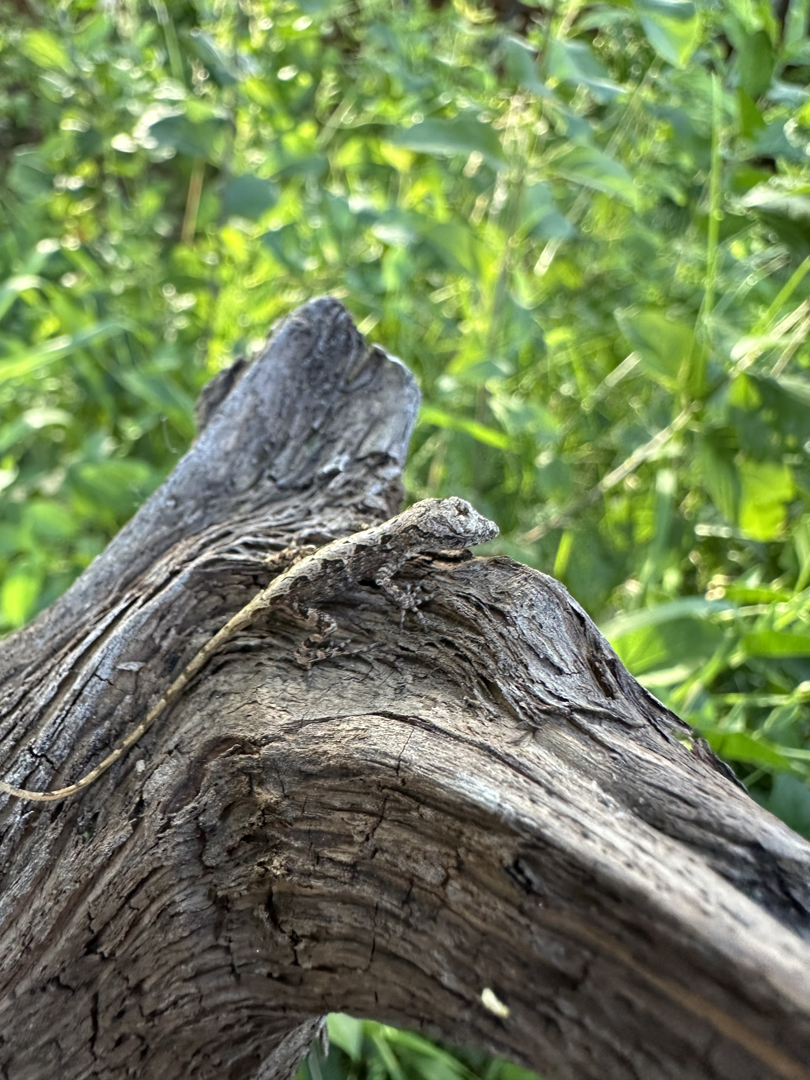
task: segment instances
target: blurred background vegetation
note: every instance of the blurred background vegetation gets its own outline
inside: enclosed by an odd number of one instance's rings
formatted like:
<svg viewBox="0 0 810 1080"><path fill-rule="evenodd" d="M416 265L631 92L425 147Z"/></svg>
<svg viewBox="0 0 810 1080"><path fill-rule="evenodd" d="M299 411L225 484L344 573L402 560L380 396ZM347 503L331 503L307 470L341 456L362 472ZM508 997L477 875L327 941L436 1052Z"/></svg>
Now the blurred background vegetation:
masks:
<svg viewBox="0 0 810 1080"><path fill-rule="evenodd" d="M364 333L400 356L417 374L425 395L406 478L410 499L454 493L466 497L502 526L499 550L556 575L592 614L636 676L701 732L764 805L810 837L810 231L810 0L295 0L0 0L0 633L18 627L62 592L165 476L193 438L193 402L201 386L233 357L259 349L271 322L308 298L328 291L344 299ZM340 1017L331 1019L332 1052L310 1055L311 1080L343 1077L520 1080L516 1067L437 1049L416 1036Z"/></svg>

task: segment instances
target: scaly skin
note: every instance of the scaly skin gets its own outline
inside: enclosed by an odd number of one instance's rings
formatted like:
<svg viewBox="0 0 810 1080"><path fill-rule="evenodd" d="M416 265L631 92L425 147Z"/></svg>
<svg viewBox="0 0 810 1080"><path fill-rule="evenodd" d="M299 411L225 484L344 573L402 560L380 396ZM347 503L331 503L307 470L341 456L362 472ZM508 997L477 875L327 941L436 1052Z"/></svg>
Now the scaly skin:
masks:
<svg viewBox="0 0 810 1080"><path fill-rule="evenodd" d="M452 497L444 500L428 499L416 504L389 521L332 542L319 549L288 549L285 553L293 563L237 612L193 657L143 719L103 761L74 784L46 792L31 791L0 781L0 792L25 800L39 802L61 801L89 787L126 753L153 725L220 649L255 620L258 615L273 608L297 606L296 594L306 584L317 579L325 597L340 587L349 588L361 579L378 581L389 595L393 594L389 579L408 561L417 557L459 552L497 537L499 528L462 499Z"/></svg>

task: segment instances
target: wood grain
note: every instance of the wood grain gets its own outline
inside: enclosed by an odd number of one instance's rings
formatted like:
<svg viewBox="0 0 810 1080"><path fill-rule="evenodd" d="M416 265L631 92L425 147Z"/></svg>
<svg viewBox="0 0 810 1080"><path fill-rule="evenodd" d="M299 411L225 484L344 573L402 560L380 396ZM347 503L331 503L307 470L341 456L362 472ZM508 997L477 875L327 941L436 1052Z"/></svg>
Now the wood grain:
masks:
<svg viewBox="0 0 810 1080"><path fill-rule="evenodd" d="M586 615L555 580L503 557L459 558L431 550L398 566L390 581L313 571L296 589L296 607L267 610L239 631L140 741L93 785L62 804L31 805L3 795L0 805L0 1072L4 1080L104 1078L266 1080L290 1077L324 1013L335 1009L377 1018L508 1056L555 1079L810 1080L810 846L754 803L700 740L631 678ZM323 545L390 518L401 498L400 476L419 395L403 366L362 341L341 304L329 299L309 303L276 330L264 354L208 394L203 432L175 472L74 587L31 626L3 642L0 658L0 777L17 785L42 789L70 784L98 763L145 714L192 656L276 573L267 556L295 544ZM310 606L335 621L325 645L313 631ZM397 592L420 600L403 613ZM493 1013L487 989L509 1012Z"/></svg>

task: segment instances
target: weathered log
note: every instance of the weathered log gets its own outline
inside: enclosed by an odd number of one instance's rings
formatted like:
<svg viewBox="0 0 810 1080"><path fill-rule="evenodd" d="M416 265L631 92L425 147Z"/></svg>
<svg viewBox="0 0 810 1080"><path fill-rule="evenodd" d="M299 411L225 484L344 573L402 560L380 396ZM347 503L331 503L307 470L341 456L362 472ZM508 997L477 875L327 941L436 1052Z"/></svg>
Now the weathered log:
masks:
<svg viewBox="0 0 810 1080"><path fill-rule="evenodd" d="M404 560L379 555L384 540L360 540L374 555L366 577L351 560L310 563L290 602L267 609L214 652L195 680L111 769L71 799L42 804L0 795L0 1075L6 1080L105 1078L284 1078L290 1076L324 1013L339 1010L426 1030L458 1044L475 1044L558 1078L810 1079L810 846L756 804L692 732L632 679L582 610L555 580L503 557L472 558L456 542L426 543ZM280 325L262 356L215 381L202 402L204 429L170 478L61 600L1 646L0 775L10 785L43 791L70 785L96 766L138 723L206 642L288 563L267 557L295 545L322 545L391 517L401 500L400 474L419 396L404 366L362 341L338 302L319 299Z"/></svg>

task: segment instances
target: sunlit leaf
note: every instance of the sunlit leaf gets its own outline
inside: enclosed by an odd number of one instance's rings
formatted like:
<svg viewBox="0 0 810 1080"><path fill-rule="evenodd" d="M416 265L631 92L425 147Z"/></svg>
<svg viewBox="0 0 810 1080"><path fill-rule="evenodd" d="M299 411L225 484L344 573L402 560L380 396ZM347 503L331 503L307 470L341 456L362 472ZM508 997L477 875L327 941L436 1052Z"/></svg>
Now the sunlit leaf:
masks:
<svg viewBox="0 0 810 1080"><path fill-rule="evenodd" d="M633 0L635 8L639 14L642 26L651 45L664 59L675 65L682 67L688 62L698 44L700 32L700 21L696 5L689 0Z"/></svg>
<svg viewBox="0 0 810 1080"><path fill-rule="evenodd" d="M619 324L629 340L631 345L641 357L643 365L650 375L666 385L673 386L676 380L688 377L697 347L693 327L670 318L658 310L647 309L637 312L616 312Z"/></svg>
<svg viewBox="0 0 810 1080"><path fill-rule="evenodd" d="M521 226L531 237L547 240L554 239L565 240L573 236L576 230L569 220L560 212L554 200L550 187L544 183L529 184L523 191L521 202Z"/></svg>
<svg viewBox="0 0 810 1080"><path fill-rule="evenodd" d="M444 261L451 266L460 268L473 276L477 275L479 268L479 254L475 236L470 229L456 222L439 222L428 226L426 236Z"/></svg>
<svg viewBox="0 0 810 1080"><path fill-rule="evenodd" d="M18 296L23 292L29 289L39 288L44 281L37 275L28 274L16 276L8 279L0 285L0 320L4 316Z"/></svg>
<svg viewBox="0 0 810 1080"><path fill-rule="evenodd" d="M168 147L191 158L214 160L218 157L227 125L226 117L196 103L191 103L184 109L160 110L163 114L152 122L135 129L146 147L157 146Z"/></svg>
<svg viewBox="0 0 810 1080"><path fill-rule="evenodd" d="M572 145L552 159L550 166L557 175L580 185L615 196L632 207L637 204L637 193L634 180L625 167L603 152L591 147Z"/></svg>
<svg viewBox="0 0 810 1080"><path fill-rule="evenodd" d="M43 29L28 31L20 45L22 53L42 67L69 72L73 71L73 65L68 52L63 43L54 35Z"/></svg>
<svg viewBox="0 0 810 1080"><path fill-rule="evenodd" d="M134 459L111 459L106 461L81 463L71 469L68 478L69 485L75 494L80 497L83 506L87 501L100 507L119 512L131 511L149 493L156 480L148 463Z"/></svg>
<svg viewBox="0 0 810 1080"><path fill-rule="evenodd" d="M497 135L489 124L470 117L461 116L451 119L435 119L424 120L407 128L389 129L386 138L394 144L420 153L450 156L457 154L479 153L493 168L501 168L504 163L503 152Z"/></svg>
<svg viewBox="0 0 810 1080"><path fill-rule="evenodd" d="M552 39L549 45L547 64L548 74L561 81L587 87L598 101L608 101L622 93L623 87L609 78L607 70L594 53L586 41Z"/></svg>
<svg viewBox="0 0 810 1080"><path fill-rule="evenodd" d="M7 175L7 181L10 189L27 202L51 192L53 180L53 175L38 150L27 147L21 147L14 152L12 163Z"/></svg>
<svg viewBox="0 0 810 1080"><path fill-rule="evenodd" d="M712 443L709 437L701 441L695 460L700 481L709 494L715 506L729 523L736 523L738 519L741 494L741 483L739 473L732 455Z"/></svg>
<svg viewBox="0 0 810 1080"><path fill-rule="evenodd" d="M204 32L198 26L188 32L184 37L190 48L204 65L218 85L222 87L231 86L239 81L224 53L218 46L212 35Z"/></svg>
<svg viewBox="0 0 810 1080"><path fill-rule="evenodd" d="M680 666L686 671L708 661L723 638L723 630L705 617L711 613L723 609L724 604L697 598L691 598L655 606L614 620L602 629L625 664L634 674L641 674L658 668Z"/></svg>
<svg viewBox="0 0 810 1080"><path fill-rule="evenodd" d="M260 240L273 254L282 266L294 271L303 271L305 257L302 250L301 235L294 224L286 224L278 228L270 230L261 235Z"/></svg>
<svg viewBox="0 0 810 1080"><path fill-rule="evenodd" d="M767 769L774 769L787 772L794 772L794 766L789 757L784 754L781 748L765 739L742 732L728 732L704 730L703 734L715 752L728 759L758 766Z"/></svg>
<svg viewBox="0 0 810 1080"><path fill-rule="evenodd" d="M12 570L4 579L0 588L0 615L6 624L12 627L22 626L33 613L41 585L41 578L34 570L24 566Z"/></svg>
<svg viewBox="0 0 810 1080"><path fill-rule="evenodd" d="M23 518L26 524L32 531L35 536L43 540L67 540L73 537L78 532L78 522L65 506L57 502L41 499L32 500L25 506Z"/></svg>
<svg viewBox="0 0 810 1080"><path fill-rule="evenodd" d="M773 630L747 632L743 637L741 643L748 655L755 656L784 657L797 656L810 656L810 635Z"/></svg>
<svg viewBox="0 0 810 1080"><path fill-rule="evenodd" d="M553 99L554 95L552 90L546 85L539 75L536 55L529 43L519 37L509 36L501 44L507 69L514 81L539 97Z"/></svg>
<svg viewBox="0 0 810 1080"><path fill-rule="evenodd" d="M788 375L783 374L778 377L778 385L783 389L804 408L808 409L802 414L810 426L810 378L799 373Z"/></svg>
<svg viewBox="0 0 810 1080"><path fill-rule="evenodd" d="M501 449L507 449L509 445L509 438L505 434L476 421L468 419L462 416L454 416L434 407L424 406L420 412L420 419L422 423L435 425L438 427L461 432L487 445Z"/></svg>
<svg viewBox="0 0 810 1080"><path fill-rule="evenodd" d="M742 201L743 206L756 212L772 227L785 242L803 252L810 249L810 186L801 186L794 190L783 190L767 182L754 187L743 196Z"/></svg>
<svg viewBox="0 0 810 1080"><path fill-rule="evenodd" d="M363 1022L345 1014L332 1013L328 1018L327 1024L330 1041L346 1053L352 1061L356 1062L360 1060L363 1043Z"/></svg>
<svg viewBox="0 0 810 1080"><path fill-rule="evenodd" d="M740 463L739 468L741 486L739 520L742 531L754 540L771 540L780 533L785 522L786 504L793 497L795 486L792 471L786 464L766 461L762 462L747 460Z"/></svg>
<svg viewBox="0 0 810 1080"><path fill-rule="evenodd" d="M61 335L30 348L17 351L12 357L0 360L0 382L18 378L66 356L72 352L94 342L103 340L120 331L122 327L114 322L105 322L72 335Z"/></svg>
<svg viewBox="0 0 810 1080"><path fill-rule="evenodd" d="M107 40L113 29L114 24L105 12L100 12L84 20L74 38L74 44L79 50L91 52L100 48Z"/></svg>

